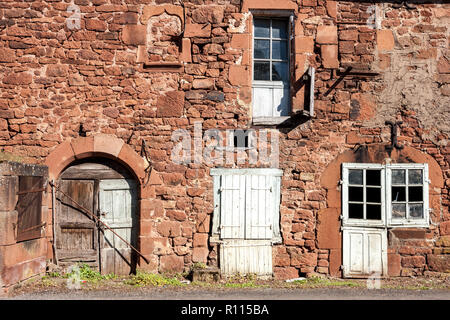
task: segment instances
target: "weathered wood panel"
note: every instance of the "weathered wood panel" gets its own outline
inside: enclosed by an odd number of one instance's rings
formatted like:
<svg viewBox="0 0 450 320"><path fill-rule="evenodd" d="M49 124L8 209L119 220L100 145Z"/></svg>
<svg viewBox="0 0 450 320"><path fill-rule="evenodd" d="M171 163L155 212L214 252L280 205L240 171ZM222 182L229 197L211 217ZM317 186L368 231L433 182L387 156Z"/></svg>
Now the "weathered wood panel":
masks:
<svg viewBox="0 0 450 320"><path fill-rule="evenodd" d="M137 238L136 229L137 219L136 215L137 195L136 183L132 180L118 179L100 181L99 206L101 220L105 223L124 239L135 246ZM100 242L101 252L101 272L104 274L112 273L119 274L128 274L134 271L135 265L135 256L130 247L109 230L103 229L101 232Z"/></svg>
<svg viewBox="0 0 450 320"><path fill-rule="evenodd" d="M63 265L67 265L79 262L84 262L96 267L98 266L98 240L96 223L91 217L76 204L77 203L92 213L95 213L94 202L94 180L61 180L58 187L73 200L70 199L60 192L56 191L56 249L58 252L58 260Z"/></svg>

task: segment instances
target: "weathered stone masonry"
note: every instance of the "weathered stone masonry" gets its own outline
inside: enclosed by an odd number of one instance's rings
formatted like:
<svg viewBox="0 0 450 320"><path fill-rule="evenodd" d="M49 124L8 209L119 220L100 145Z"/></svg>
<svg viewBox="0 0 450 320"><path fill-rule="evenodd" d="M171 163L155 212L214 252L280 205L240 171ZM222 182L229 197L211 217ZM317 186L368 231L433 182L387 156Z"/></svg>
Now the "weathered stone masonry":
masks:
<svg viewBox="0 0 450 320"><path fill-rule="evenodd" d="M102 155L128 165L143 184L147 162L135 159L145 141L153 173L152 182L140 191L140 249L152 262L148 265L141 261L140 267L152 271L181 271L195 262L219 263L217 247L209 242L213 199L211 167L203 164L176 165L170 160L173 130L184 129L193 132L194 122L200 121L204 129L252 128L252 20L251 9L295 10L295 24L291 58L293 63L291 92L293 113L305 108L306 86L297 86L309 66L316 67L315 98L315 118L297 117L284 128L269 127L280 132L280 167L283 171L280 214L282 243L274 247L274 274L276 278L290 278L315 272L341 276L340 192L338 184L341 162L366 162L383 163L387 157L394 162L428 163L430 167L430 203L432 223L428 229L391 230L389 237L389 274L393 276L421 275L429 271L445 271L449 269L450 216L449 212L450 160L449 134L450 96L449 5L436 1L425 1L410 8L390 3L377 3L378 18L372 18L371 3L317 0L239 1L184 1L184 9L177 0L74 0L81 12L80 29L68 30L66 22L72 13L66 11L70 3L62 0L41 1L3 1L0 6L0 146L4 152L13 153L32 163L46 163L56 176L74 159ZM402 120L398 140L406 148L388 153L385 146L391 144L391 131L385 120ZM110 141L121 141L127 155L118 156L122 149ZM100 134L113 137L101 144ZM51 231L51 214L47 219L47 231ZM52 255L49 244L48 259Z"/></svg>

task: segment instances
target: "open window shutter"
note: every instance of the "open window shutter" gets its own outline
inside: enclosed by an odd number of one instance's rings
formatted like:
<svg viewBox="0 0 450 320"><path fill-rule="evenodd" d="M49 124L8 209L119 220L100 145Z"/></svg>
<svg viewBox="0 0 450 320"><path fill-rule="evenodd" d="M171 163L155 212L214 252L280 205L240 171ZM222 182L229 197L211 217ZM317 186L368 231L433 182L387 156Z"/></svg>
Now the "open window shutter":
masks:
<svg viewBox="0 0 450 320"><path fill-rule="evenodd" d="M221 175L221 185L219 190L221 198L220 223L220 233L222 239L244 239L245 223L245 175Z"/></svg>
<svg viewBox="0 0 450 320"><path fill-rule="evenodd" d="M272 239L273 230L273 213L275 202L275 190L274 181L275 177L267 175L250 175L246 177L246 235L245 233L246 239Z"/></svg>
<svg viewBox="0 0 450 320"><path fill-rule="evenodd" d="M41 237L42 217L42 191L36 191L43 188L44 184L44 178L37 176L19 176L19 194L16 209L18 212L17 241L24 241L39 238Z"/></svg>

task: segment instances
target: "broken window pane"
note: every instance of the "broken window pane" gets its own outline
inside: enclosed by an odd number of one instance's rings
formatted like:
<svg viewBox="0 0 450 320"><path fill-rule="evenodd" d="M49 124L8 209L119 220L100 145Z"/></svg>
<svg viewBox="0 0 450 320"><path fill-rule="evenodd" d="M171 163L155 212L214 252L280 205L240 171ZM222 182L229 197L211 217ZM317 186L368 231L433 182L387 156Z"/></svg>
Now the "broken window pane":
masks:
<svg viewBox="0 0 450 320"><path fill-rule="evenodd" d="M392 204L392 218L405 218L406 216L406 204Z"/></svg>
<svg viewBox="0 0 450 320"><path fill-rule="evenodd" d="M421 204L409 204L409 214L410 218L416 219L420 219L423 218L423 205Z"/></svg>
<svg viewBox="0 0 450 320"><path fill-rule="evenodd" d="M405 170L392 170L392 184L404 184L406 183L405 178Z"/></svg>
<svg viewBox="0 0 450 320"><path fill-rule="evenodd" d="M392 190L392 201L406 201L406 187L394 187L393 185Z"/></svg>
<svg viewBox="0 0 450 320"><path fill-rule="evenodd" d="M355 201L362 202L363 200L363 187L349 187L349 201Z"/></svg>
<svg viewBox="0 0 450 320"><path fill-rule="evenodd" d="M254 65L254 80L270 80L270 63L268 62L255 62Z"/></svg>
<svg viewBox="0 0 450 320"><path fill-rule="evenodd" d="M409 201L423 201L423 191L422 187L408 187L408 195Z"/></svg>
<svg viewBox="0 0 450 320"><path fill-rule="evenodd" d="M421 184L423 183L422 174L422 170L420 169L416 170L416 169L412 170L408 170L408 183L411 184Z"/></svg>
<svg viewBox="0 0 450 320"><path fill-rule="evenodd" d="M366 207L366 219L373 220L381 220L381 205L377 205L369 204Z"/></svg>
<svg viewBox="0 0 450 320"><path fill-rule="evenodd" d="M268 40L255 40L254 51L254 58L257 59L270 59L270 41Z"/></svg>
<svg viewBox="0 0 450 320"><path fill-rule="evenodd" d="M255 37L264 37L269 38L270 36L270 20L266 19L255 19L254 22L254 33Z"/></svg>
<svg viewBox="0 0 450 320"><path fill-rule="evenodd" d="M368 202L372 202L381 203L381 188L373 188L367 187L366 190L366 201Z"/></svg>
<svg viewBox="0 0 450 320"><path fill-rule="evenodd" d="M363 170L349 170L349 184L355 184L362 185L363 183Z"/></svg>
<svg viewBox="0 0 450 320"><path fill-rule="evenodd" d="M356 204L350 203L349 206L349 218L354 219L363 219L363 204Z"/></svg>
<svg viewBox="0 0 450 320"><path fill-rule="evenodd" d="M377 186L381 186L381 170L366 170L366 184L368 185Z"/></svg>

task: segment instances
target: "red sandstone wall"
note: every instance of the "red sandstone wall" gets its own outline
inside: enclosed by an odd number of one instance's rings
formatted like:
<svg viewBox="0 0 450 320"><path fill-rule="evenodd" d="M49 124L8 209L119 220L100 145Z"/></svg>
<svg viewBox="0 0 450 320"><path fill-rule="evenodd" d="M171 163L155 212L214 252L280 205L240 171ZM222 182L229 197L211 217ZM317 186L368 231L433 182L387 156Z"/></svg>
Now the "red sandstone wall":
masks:
<svg viewBox="0 0 450 320"><path fill-rule="evenodd" d="M284 171L281 194L281 224L283 243L274 249L274 270L277 277L294 277L301 273L315 272L338 275L341 262L339 245L321 247L324 235L340 225L330 215L330 196L339 198L321 184L322 174L338 155L360 144L390 143L390 128L384 124L385 120L402 119L399 142L430 155L439 166L444 180L434 199L436 228L429 232L428 251L395 252L396 256L404 275L432 270L433 261L427 255L443 253L449 233L448 188L450 184L449 109L449 5L421 4L414 9L394 8L388 3L380 5L381 23L378 31L367 26L369 4L318 0L248 1L221 1L185 1L185 18L176 1L76 0L82 14L80 30L68 31L66 24L68 3L59 0L43 1L3 1L0 6L0 146L4 151L18 154L32 162L43 163L51 151L64 141L78 137L81 123L88 137L99 133L113 134L128 143L137 153L141 151L142 140L146 141L153 168L160 173L162 183L154 188L154 201L140 213L152 222L140 230L146 237L145 252L152 260L151 271L181 270L193 262L217 263L217 249L208 246L208 233L213 206L212 181L206 165L176 165L170 161L172 131L180 128L193 131L193 122L201 121L204 129L248 128L251 123L251 46L249 8L294 9L298 12L295 28L295 82L310 65L316 67L316 118L305 121L288 130L280 130L280 166ZM368 76L348 75L335 84L348 65L372 74ZM303 109L304 87L293 94L293 110ZM186 21L183 39L174 38ZM340 237L335 236L325 241L336 243ZM319 226L326 226L323 234Z"/></svg>

